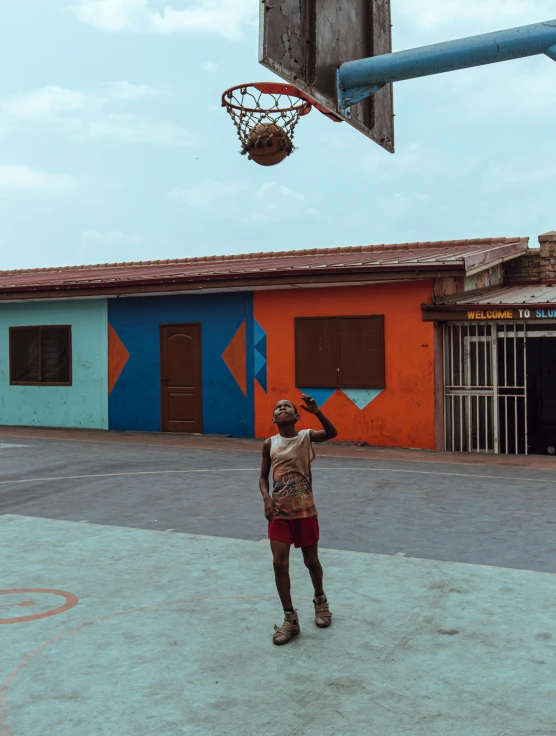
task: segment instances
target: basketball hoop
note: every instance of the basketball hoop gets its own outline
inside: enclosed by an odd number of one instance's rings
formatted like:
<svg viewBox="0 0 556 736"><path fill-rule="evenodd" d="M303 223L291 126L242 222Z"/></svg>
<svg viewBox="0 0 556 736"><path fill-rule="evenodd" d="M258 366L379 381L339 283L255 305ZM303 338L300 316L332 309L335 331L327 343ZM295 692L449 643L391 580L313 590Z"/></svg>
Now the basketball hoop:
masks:
<svg viewBox="0 0 556 736"><path fill-rule="evenodd" d="M231 88L225 91L222 97L222 106L226 108L232 119L242 146L241 154L261 165L270 166L279 163L294 151L293 140L295 128L301 117L309 113L313 103L304 97L300 91L292 85L281 83L250 83Z"/></svg>

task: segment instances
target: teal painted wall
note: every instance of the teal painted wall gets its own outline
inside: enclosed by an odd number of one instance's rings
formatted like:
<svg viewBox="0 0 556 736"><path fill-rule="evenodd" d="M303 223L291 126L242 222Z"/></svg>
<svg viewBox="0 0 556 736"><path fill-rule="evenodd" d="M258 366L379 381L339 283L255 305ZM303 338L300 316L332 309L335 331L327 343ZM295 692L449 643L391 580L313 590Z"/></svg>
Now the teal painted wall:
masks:
<svg viewBox="0 0 556 736"><path fill-rule="evenodd" d="M58 427L108 428L107 323L107 304L105 299L46 302L0 303L0 425L28 425ZM72 325L72 363L73 385L60 387L50 386L9 386L9 327L33 325Z"/></svg>

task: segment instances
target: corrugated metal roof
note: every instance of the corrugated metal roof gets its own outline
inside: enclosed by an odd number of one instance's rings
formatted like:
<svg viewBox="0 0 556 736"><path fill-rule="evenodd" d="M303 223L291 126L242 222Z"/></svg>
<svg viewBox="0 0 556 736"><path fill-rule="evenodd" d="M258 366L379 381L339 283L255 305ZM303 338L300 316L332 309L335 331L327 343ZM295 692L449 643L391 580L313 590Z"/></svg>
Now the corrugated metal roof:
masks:
<svg viewBox="0 0 556 736"><path fill-rule="evenodd" d="M452 270L467 272L487 267L492 263L516 258L528 248L528 238L490 238L486 239L401 244L262 253L169 260L12 271L0 271L0 292L6 295L21 292L107 288L117 289L123 286L172 284L200 281L236 280L283 276L317 276L323 273L343 273Z"/></svg>
<svg viewBox="0 0 556 736"><path fill-rule="evenodd" d="M518 286L518 285L503 287L478 295L474 295L462 296L456 299L450 300L450 304L436 305L445 309L451 306L466 305L489 305L556 304L556 285L529 284Z"/></svg>

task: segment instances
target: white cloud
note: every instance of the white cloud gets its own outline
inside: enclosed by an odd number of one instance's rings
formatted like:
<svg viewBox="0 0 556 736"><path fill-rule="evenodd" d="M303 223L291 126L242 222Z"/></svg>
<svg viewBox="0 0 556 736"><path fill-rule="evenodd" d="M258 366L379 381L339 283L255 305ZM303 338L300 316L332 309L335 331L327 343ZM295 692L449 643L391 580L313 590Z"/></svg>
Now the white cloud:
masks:
<svg viewBox="0 0 556 736"><path fill-rule="evenodd" d="M556 77L553 61L551 66L549 61L542 59L537 68L526 72L520 71L516 68L512 74L496 75L485 75L479 87L473 85L471 76L461 80L454 80L460 87L465 96L471 100L471 104L466 106L465 112L467 116L476 118L490 114L495 115L505 114L514 117L519 113L527 115L536 114L542 110L547 111L551 109L556 113Z"/></svg>
<svg viewBox="0 0 556 736"><path fill-rule="evenodd" d="M127 81L121 81L108 84L101 92L101 96L104 95L108 98L119 100L135 100L151 94L157 94L157 91L145 84L134 84Z"/></svg>
<svg viewBox="0 0 556 736"><path fill-rule="evenodd" d="M218 70L218 66L219 65L214 62L209 61L202 63L202 67L204 71L210 72L214 72Z"/></svg>
<svg viewBox="0 0 556 736"><path fill-rule="evenodd" d="M554 0L396 0L395 11L401 17L419 27L427 29L434 29L449 25L459 26L470 22L484 24L491 24L492 28L484 29L493 31L505 29L508 23L525 24L542 21L554 17Z"/></svg>
<svg viewBox="0 0 556 736"><path fill-rule="evenodd" d="M188 0L186 8L178 9L170 5L161 10L153 9L151 0L80 0L73 8L81 22L103 31L114 33L128 31L143 33L166 34L178 32L200 32L236 40L242 38L246 27L255 26L258 12L257 3L251 0Z"/></svg>
<svg viewBox="0 0 556 736"><path fill-rule="evenodd" d="M111 83L100 89L87 92L52 86L48 86L40 89L18 94L6 99L0 103L0 114L4 119L21 120L46 120L57 119L69 113L81 111L91 113L97 112L111 106L115 106L122 102L134 101L150 94L156 94L156 90L142 84L135 84L125 81Z"/></svg>
<svg viewBox="0 0 556 736"><path fill-rule="evenodd" d="M299 203L305 201L305 196L301 193L283 185L277 184L273 182L265 182L258 188L255 198L257 202L256 208L250 208L249 213L244 221L249 224L258 224L282 220L287 211L287 218L292 218L300 212ZM306 210L302 207L301 211L306 214Z"/></svg>
<svg viewBox="0 0 556 736"><path fill-rule="evenodd" d="M145 144L169 146L186 146L191 145L193 138L185 130L174 124L141 121L133 115L110 115L104 120L90 120L72 121L70 136L77 140L94 139L111 141L130 144Z"/></svg>
<svg viewBox="0 0 556 736"><path fill-rule="evenodd" d="M14 119L24 119L43 118L59 114L84 109L88 98L84 93L54 86L48 86L38 90L13 96L5 101L0 108L2 115Z"/></svg>
<svg viewBox="0 0 556 736"><path fill-rule="evenodd" d="M76 183L74 177L68 174L60 173L52 173L46 172L20 165L8 164L0 164L0 191L40 192L56 194L63 194L69 192L74 188Z"/></svg>
<svg viewBox="0 0 556 736"><path fill-rule="evenodd" d="M438 131L441 125L450 130L453 141L458 140L456 130L465 131L466 138L470 126L479 131L478 135L491 138L493 142L499 138L499 128L502 124L506 133L511 130L517 141L523 141L530 138L531 133L556 115L556 76L553 62L542 57L535 59L521 60L511 64L500 64L480 69L472 69L440 77L436 81L422 82L423 97L431 101L426 114ZM423 109L418 112L424 120Z"/></svg>
<svg viewBox="0 0 556 736"><path fill-rule="evenodd" d="M25 124L39 123L78 140L89 139L102 139L125 143L138 143L159 145L182 146L191 144L192 138L186 130L170 122L142 120L133 112L115 112L123 105L129 106L148 95L157 94L157 91L144 84L133 84L126 80L109 84L100 89L86 92L50 86L13 96L0 103L0 129L4 134Z"/></svg>
<svg viewBox="0 0 556 736"><path fill-rule="evenodd" d="M198 184L187 188L176 188L167 193L169 197L184 203L190 207L202 207L206 208L215 203L227 205L248 190L247 184L240 181L225 183L210 179L206 179Z"/></svg>
<svg viewBox="0 0 556 736"><path fill-rule="evenodd" d="M351 163L347 164L359 172L368 176L375 182L403 181L409 177L416 177L421 180L432 179L445 175L445 161L435 150L419 143L408 143L401 154L387 159L386 166L382 156L377 156L374 148L367 148L356 156L337 155L335 159L339 162L343 160ZM417 196L420 191L415 191Z"/></svg>
<svg viewBox="0 0 556 736"><path fill-rule="evenodd" d="M81 239L82 249L97 248L105 248L123 245L134 245L140 243L143 237L136 233L128 233L117 230L102 232L91 230L86 230L81 235Z"/></svg>
<svg viewBox="0 0 556 736"><path fill-rule="evenodd" d="M286 211L288 217L293 219L301 214L305 216L308 211L303 204L306 198L303 194L283 185L272 182L266 182L255 188L242 181L222 182L211 179L206 179L188 188L176 188L167 193L169 197L191 208L200 208L218 213L220 217L224 216L244 223L255 224L282 220Z"/></svg>
<svg viewBox="0 0 556 736"><path fill-rule="evenodd" d="M301 193L282 185L278 185L272 182L266 182L260 186L257 194L257 198L268 202L281 197L294 199L301 201L305 199L305 196Z"/></svg>
<svg viewBox="0 0 556 736"><path fill-rule="evenodd" d="M497 191L507 188L513 189L518 188L522 191L527 187L535 186L539 184L547 183L549 186L553 178L553 174L552 167L548 166L545 168L532 168L526 164L530 163L524 160L521 167L515 164L493 164L481 170L478 177L484 191L489 192Z"/></svg>
<svg viewBox="0 0 556 736"><path fill-rule="evenodd" d="M104 30L114 32L126 30L131 25L137 24L148 10L147 5L147 0L82 0L78 4L72 7L81 21L86 24Z"/></svg>
<svg viewBox="0 0 556 736"><path fill-rule="evenodd" d="M127 232L117 229L107 231L87 230L81 233L80 240L80 246L74 253L75 263L98 263L132 261L142 260L138 253L138 246L142 243L143 237L135 232Z"/></svg>
<svg viewBox="0 0 556 736"><path fill-rule="evenodd" d="M127 81L119 81L107 85L102 89L89 92L68 89L50 85L40 89L18 94L4 100L0 105L0 114L5 118L16 120L51 119L57 119L65 114L80 111L94 112L123 101L132 101L137 100L147 95L157 92L145 84L133 84Z"/></svg>

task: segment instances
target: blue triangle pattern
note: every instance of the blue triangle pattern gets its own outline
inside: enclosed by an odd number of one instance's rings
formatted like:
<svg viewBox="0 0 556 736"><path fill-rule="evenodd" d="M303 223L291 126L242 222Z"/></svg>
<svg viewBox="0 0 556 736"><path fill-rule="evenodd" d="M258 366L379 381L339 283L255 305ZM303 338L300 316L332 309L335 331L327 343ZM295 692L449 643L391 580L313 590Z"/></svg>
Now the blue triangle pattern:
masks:
<svg viewBox="0 0 556 736"><path fill-rule="evenodd" d="M266 361L262 368L256 373L255 378L265 393L267 392L267 382Z"/></svg>
<svg viewBox="0 0 556 736"><path fill-rule="evenodd" d="M319 407L325 404L328 399L333 395L337 388L303 388L301 393L306 393L316 400Z"/></svg>
<svg viewBox="0 0 556 736"><path fill-rule="evenodd" d="M267 335L263 336L259 342L255 344L255 351L258 352L266 359L267 356L266 351L266 336Z"/></svg>
<svg viewBox="0 0 556 736"><path fill-rule="evenodd" d="M266 366L266 360L256 349L254 352L254 372L256 376L262 368Z"/></svg>
<svg viewBox="0 0 556 736"><path fill-rule="evenodd" d="M266 333L257 321L253 318L253 335L254 357L254 369L255 379L259 384L265 393L267 392L267 354Z"/></svg>
<svg viewBox="0 0 556 736"><path fill-rule="evenodd" d="M257 346L262 339L266 337L266 333L256 320L254 318L253 322L254 330L254 346Z"/></svg>
<svg viewBox="0 0 556 736"><path fill-rule="evenodd" d="M342 389L344 394L362 411L370 403L381 393L383 389Z"/></svg>

